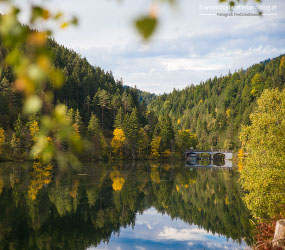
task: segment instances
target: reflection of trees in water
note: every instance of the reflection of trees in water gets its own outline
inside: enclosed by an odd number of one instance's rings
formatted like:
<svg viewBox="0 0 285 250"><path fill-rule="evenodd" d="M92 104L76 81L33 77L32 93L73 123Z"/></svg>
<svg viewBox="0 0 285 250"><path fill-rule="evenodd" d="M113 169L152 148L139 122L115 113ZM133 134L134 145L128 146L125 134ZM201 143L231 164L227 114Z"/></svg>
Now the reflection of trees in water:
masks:
<svg viewBox="0 0 285 250"><path fill-rule="evenodd" d="M33 171L30 173L31 177L28 194L30 198L30 199L35 200L38 192L45 184L49 184L51 180L51 171L53 167L52 165L48 164L49 165L44 165L39 162L34 162L33 167Z"/></svg>
<svg viewBox="0 0 285 250"><path fill-rule="evenodd" d="M194 223L214 233L222 234L240 242L244 236L249 242L250 228L249 219L247 211L241 200L239 189L234 172L229 170L214 170L205 168L193 169L168 164L158 165L137 163L135 167L127 164L112 168L103 164L95 169L91 167L83 170L87 175L76 175L72 170L64 171L54 170L52 181L47 188L43 187L39 189L35 199L30 199L28 194L29 186L34 179L29 179L30 175L25 172L18 174L19 182L13 185L9 180L1 175L3 180L3 191L0 197L0 248L7 248L12 244L17 248L24 246L28 248L58 248L62 247L74 249L82 249L92 245L96 245L103 241L108 241L113 233L119 233L121 227L134 226L137 213L153 206L160 212L169 214L173 218L179 218L188 223Z"/></svg>
<svg viewBox="0 0 285 250"><path fill-rule="evenodd" d="M214 158L213 160L213 164L217 166L224 166L225 164L225 160L221 158Z"/></svg>
<svg viewBox="0 0 285 250"><path fill-rule="evenodd" d="M196 158L192 158L194 159L187 160L186 164L190 166L191 165L209 166L211 165L220 166L224 166L225 164L225 160L222 158L215 158L212 160L207 159L203 159L197 160Z"/></svg>
<svg viewBox="0 0 285 250"><path fill-rule="evenodd" d="M194 169L188 175L187 172L175 178L175 182L178 187L178 191L173 193L169 199L171 202L165 210L158 206L159 211L166 211L173 218L179 218L191 224L193 223L202 227L214 233L222 234L235 240L239 241L243 237L250 234L250 228L247 211L240 197L239 187L236 183L236 178L232 171L224 170Z"/></svg>

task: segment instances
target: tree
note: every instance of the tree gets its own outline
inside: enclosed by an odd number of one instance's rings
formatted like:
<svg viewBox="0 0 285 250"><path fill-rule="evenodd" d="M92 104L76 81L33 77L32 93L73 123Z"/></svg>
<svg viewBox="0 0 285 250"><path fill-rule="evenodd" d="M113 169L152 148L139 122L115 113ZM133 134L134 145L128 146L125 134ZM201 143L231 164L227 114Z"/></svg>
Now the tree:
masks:
<svg viewBox="0 0 285 250"><path fill-rule="evenodd" d="M12 89L10 89L10 84L7 78L5 77L1 80L0 85L0 89L2 93L3 91L3 94L7 94L5 93L8 92Z"/></svg>
<svg viewBox="0 0 285 250"><path fill-rule="evenodd" d="M16 150L18 150L20 154L21 150L21 140L23 139L22 134L23 125L21 119L21 114L18 114L18 117L14 124L14 127L15 133L13 133L11 142L11 146L14 150L14 154Z"/></svg>
<svg viewBox="0 0 285 250"><path fill-rule="evenodd" d="M16 133L13 133L10 144L12 149L14 150L14 155L15 153L19 148L20 140L21 139L17 138Z"/></svg>
<svg viewBox="0 0 285 250"><path fill-rule="evenodd" d="M104 112L105 108L108 108L109 106L109 95L107 91L103 89L104 90L98 90L97 94L99 99L99 105L101 106L102 114L102 128L103 130Z"/></svg>
<svg viewBox="0 0 285 250"><path fill-rule="evenodd" d="M70 124L74 124L74 122L75 112L73 108L69 109L67 114L67 118L70 123Z"/></svg>
<svg viewBox="0 0 285 250"><path fill-rule="evenodd" d="M114 124L114 128L118 128L122 129L124 125L124 113L122 108L120 108L116 116Z"/></svg>
<svg viewBox="0 0 285 250"><path fill-rule="evenodd" d="M92 136L91 138L93 143L92 146L92 152L96 158L101 158L106 155L106 149L107 147L105 139L103 135L99 120L98 119L95 114L92 113L89 123L88 128L88 134Z"/></svg>
<svg viewBox="0 0 285 250"><path fill-rule="evenodd" d="M48 36L52 36L52 30L45 25L46 20L52 20L57 24L63 28L77 23L77 18L66 19L58 18L63 14L56 13L41 4L29 4L22 6L18 6L12 1L6 1L4 5L7 12L1 16L1 27L6 27L0 29L1 42L5 47L4 51L1 50L1 61L5 62L0 67L8 81L13 82L13 92L18 93L19 106L26 115L32 115L42 111L43 115L41 120L39 129L43 139L48 135L52 135L55 140L51 140L50 145L45 144L40 140L35 144L31 153L38 157L46 160L48 155L53 155L49 160L56 158L60 163L66 163L70 159L75 157L72 150L76 151L80 146L71 148L68 155L73 157L63 158L66 154L63 150L60 142L64 141L74 145L73 136L68 132L72 129L70 124L66 124L66 119L65 114L62 114L58 111L63 110L61 104L54 105L53 95L50 90L60 88L63 83L64 79L63 73L57 68L53 64L48 46ZM27 25L23 25L18 21L20 13L22 9L28 10L29 16ZM7 74L6 70L13 72L12 77ZM12 56L13 60L6 60ZM41 31L38 31L39 26L41 26ZM81 140L76 142L81 145ZM55 119L58 123L52 123ZM33 73L28 69L33 69Z"/></svg>
<svg viewBox="0 0 285 250"><path fill-rule="evenodd" d="M279 69L279 73L282 83L284 83L285 79L285 56L283 56L280 61Z"/></svg>
<svg viewBox="0 0 285 250"><path fill-rule="evenodd" d="M140 127L139 120L136 107L134 108L131 114L132 115L127 115L125 116L124 129L125 134L127 139L128 145L130 149L132 157L133 158L135 158L136 154L137 146L138 142L139 134Z"/></svg>
<svg viewBox="0 0 285 250"><path fill-rule="evenodd" d="M18 114L18 118L15 123L14 126L15 132L17 137L20 137L21 135L22 123L21 118L21 114Z"/></svg>
<svg viewBox="0 0 285 250"><path fill-rule="evenodd" d="M83 129L83 124L78 108L75 113L74 122L74 129L75 127L77 132L78 130L78 133L82 133Z"/></svg>
<svg viewBox="0 0 285 250"><path fill-rule="evenodd" d="M90 114L89 111L90 111L91 99L89 95L85 98L85 103L84 103L86 107L87 105L88 116Z"/></svg>
<svg viewBox="0 0 285 250"><path fill-rule="evenodd" d="M261 74L258 73L252 78L251 83L252 89L251 93L254 97L255 96L262 90L262 84L264 81L264 80L261 75Z"/></svg>
<svg viewBox="0 0 285 250"><path fill-rule="evenodd" d="M36 143L38 139L39 128L38 123L36 120L34 120L30 122L29 129L31 137L33 142Z"/></svg>
<svg viewBox="0 0 285 250"><path fill-rule="evenodd" d="M119 155L121 158L123 155L123 149L126 138L123 130L118 128L114 130L113 134L114 136L111 142L111 144L114 154Z"/></svg>
<svg viewBox="0 0 285 250"><path fill-rule="evenodd" d="M125 90L122 96L122 102L124 109L125 115L127 112L127 111L131 110L132 104L132 96L131 98L130 94L128 94L126 90Z"/></svg>
<svg viewBox="0 0 285 250"><path fill-rule="evenodd" d="M2 153L2 149L5 142L5 136L4 131L1 127L0 129L0 155Z"/></svg>
<svg viewBox="0 0 285 250"><path fill-rule="evenodd" d="M156 159L160 157L160 151L161 137L159 136L155 136L157 137L154 137L151 143L151 153L152 157Z"/></svg>
<svg viewBox="0 0 285 250"><path fill-rule="evenodd" d="M161 138L161 151L170 150L171 150L172 142L172 141L174 138L174 132L172 122L168 114L164 115L163 115L160 120L158 126L158 134Z"/></svg>
<svg viewBox="0 0 285 250"><path fill-rule="evenodd" d="M100 127L100 123L98 119L95 114L92 113L91 116L89 123L88 128L87 128L89 133L94 136L95 135L102 135L102 132Z"/></svg>
<svg viewBox="0 0 285 250"><path fill-rule="evenodd" d="M140 128L139 132L138 143L139 156L147 150L149 145L148 136L146 132L143 128Z"/></svg>
<svg viewBox="0 0 285 250"><path fill-rule="evenodd" d="M252 125L248 126L243 126L240 136L243 149L246 153L239 164L241 175L240 180L244 189L248 191L245 195L244 199L247 205L255 217L273 216L281 212L285 212L285 197L284 193L285 181L285 158L284 154L285 150L285 90L280 91L276 90L265 90L257 101L258 105L257 109L250 117Z"/></svg>
<svg viewBox="0 0 285 250"><path fill-rule="evenodd" d="M165 113L169 113L170 109L171 109L171 105L170 101L165 101L163 107L163 109L167 112Z"/></svg>
<svg viewBox="0 0 285 250"><path fill-rule="evenodd" d="M114 120L116 117L116 115L121 106L120 97L117 95L113 95L111 99L111 105L114 112Z"/></svg>
<svg viewBox="0 0 285 250"><path fill-rule="evenodd" d="M193 135L189 130L179 130L177 134L176 139L177 150L182 156L185 154L186 150L192 148L196 148L198 143L197 137L194 133Z"/></svg>

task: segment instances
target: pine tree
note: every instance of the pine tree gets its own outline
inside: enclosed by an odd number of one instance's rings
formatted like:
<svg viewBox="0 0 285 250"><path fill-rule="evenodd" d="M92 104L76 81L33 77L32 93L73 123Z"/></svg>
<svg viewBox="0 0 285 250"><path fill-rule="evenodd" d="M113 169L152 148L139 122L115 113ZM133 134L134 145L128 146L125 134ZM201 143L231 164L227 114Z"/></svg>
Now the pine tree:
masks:
<svg viewBox="0 0 285 250"><path fill-rule="evenodd" d="M96 135L98 136L102 134L99 120L98 119L95 114L92 113L91 116L89 123L88 128L87 128L90 135Z"/></svg>
<svg viewBox="0 0 285 250"><path fill-rule="evenodd" d="M145 152L148 148L149 141L148 136L146 132L143 128L140 128L138 139L138 143L139 157L142 153L146 153Z"/></svg>
<svg viewBox="0 0 285 250"><path fill-rule="evenodd" d="M116 128L123 129L124 123L124 113L122 108L120 108L116 116L114 124L114 128Z"/></svg>
<svg viewBox="0 0 285 250"><path fill-rule="evenodd" d="M78 130L80 134L81 132L82 134L83 129L83 125L81 117L78 108L75 113L74 121L74 125L75 123Z"/></svg>
<svg viewBox="0 0 285 250"><path fill-rule="evenodd" d="M122 96L122 102L124 109L125 114L131 109L133 101L132 102L132 98L130 94L127 94L127 91L125 90Z"/></svg>
<svg viewBox="0 0 285 250"><path fill-rule="evenodd" d="M100 158L101 158L106 155L107 145L104 137L102 131L99 120L98 119L95 114L92 113L89 123L88 128L88 133L93 137L91 138L93 143L92 146L92 153L97 159Z"/></svg>
<svg viewBox="0 0 285 250"><path fill-rule="evenodd" d="M115 95L112 97L111 104L114 114L114 120L116 117L116 115L118 111L119 110L121 105L120 98L118 95Z"/></svg>
<svg viewBox="0 0 285 250"><path fill-rule="evenodd" d="M68 111L67 115L68 119L70 123L70 124L74 124L74 120L75 112L73 108L72 108Z"/></svg>
<svg viewBox="0 0 285 250"><path fill-rule="evenodd" d="M174 138L174 132L172 122L168 114L165 114L160 120L158 125L159 135L161 138L161 150L163 151L167 150L171 150L172 142L172 141Z"/></svg>
<svg viewBox="0 0 285 250"><path fill-rule="evenodd" d="M138 141L139 135L140 126L138 117L137 110L135 107L130 115L126 115L125 118L124 132L125 132L129 147L131 152L132 158L135 158L136 156L137 145Z"/></svg>
<svg viewBox="0 0 285 250"><path fill-rule="evenodd" d="M18 114L18 118L15 123L14 126L15 131L16 135L16 136L20 138L21 136L21 130L23 125L22 124L21 118L21 114Z"/></svg>
<svg viewBox="0 0 285 250"><path fill-rule="evenodd" d="M109 107L109 100L110 102L109 98L110 98L108 93L107 91L103 89L104 90L98 90L97 94L99 99L99 104L101 108L102 112L102 130L104 126L104 110Z"/></svg>
<svg viewBox="0 0 285 250"><path fill-rule="evenodd" d="M11 147L14 151L14 155L19 148L20 140L20 139L16 137L16 133L13 133L12 138L10 143Z"/></svg>
<svg viewBox="0 0 285 250"><path fill-rule="evenodd" d="M88 116L90 112L91 99L89 95L85 98L85 105L87 108Z"/></svg>

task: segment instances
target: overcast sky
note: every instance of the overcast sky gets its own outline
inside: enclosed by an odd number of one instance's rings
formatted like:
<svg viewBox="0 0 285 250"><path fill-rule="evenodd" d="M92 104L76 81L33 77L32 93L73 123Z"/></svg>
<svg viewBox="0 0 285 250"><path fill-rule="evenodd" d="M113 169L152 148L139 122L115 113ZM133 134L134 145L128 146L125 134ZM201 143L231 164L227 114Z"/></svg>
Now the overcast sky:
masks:
<svg viewBox="0 0 285 250"><path fill-rule="evenodd" d="M271 0L263 0L262 4L268 8L276 6L278 10L263 10L265 16L261 17L256 16L248 17L228 17L216 16L217 12L230 13L223 10L205 10L205 6L218 5L218 0L178 0L178 7L172 8L166 4L161 5L159 9L160 25L158 31L149 43L142 42L133 27L132 21L135 17L148 11L150 0L144 0L59 0L51 0L50 4L54 10L62 10L67 14L75 14L79 19L79 26L55 33L55 39L61 44L73 49L85 57L92 65L96 65L113 72L116 79L123 78L124 84L132 86L136 86L140 89L160 94L172 91L173 87L181 89L190 84L197 84L208 78L225 74L230 70L234 72L242 67L245 68L264 59L275 57L285 52L285 1ZM248 13L248 11L235 10L236 13ZM254 2L249 1L247 5L251 6ZM250 12L256 13L256 10Z"/></svg>

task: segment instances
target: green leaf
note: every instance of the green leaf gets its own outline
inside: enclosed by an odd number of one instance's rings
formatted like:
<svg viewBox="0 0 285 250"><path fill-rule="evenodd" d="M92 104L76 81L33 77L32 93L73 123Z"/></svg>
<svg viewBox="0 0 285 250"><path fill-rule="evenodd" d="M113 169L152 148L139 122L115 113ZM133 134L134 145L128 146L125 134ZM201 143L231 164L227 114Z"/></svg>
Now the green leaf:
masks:
<svg viewBox="0 0 285 250"><path fill-rule="evenodd" d="M31 17L30 22L33 23L39 18L42 17L43 13L43 8L40 6L32 6L32 13Z"/></svg>
<svg viewBox="0 0 285 250"><path fill-rule="evenodd" d="M78 24L78 18L74 16L73 15L71 22L71 24L77 26Z"/></svg>
<svg viewBox="0 0 285 250"><path fill-rule="evenodd" d="M136 29L137 29L140 34L145 40L149 39L154 32L157 26L158 22L156 18L147 16L145 16L138 18L135 22Z"/></svg>

